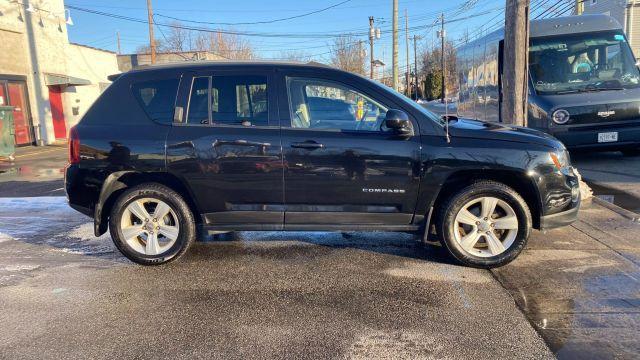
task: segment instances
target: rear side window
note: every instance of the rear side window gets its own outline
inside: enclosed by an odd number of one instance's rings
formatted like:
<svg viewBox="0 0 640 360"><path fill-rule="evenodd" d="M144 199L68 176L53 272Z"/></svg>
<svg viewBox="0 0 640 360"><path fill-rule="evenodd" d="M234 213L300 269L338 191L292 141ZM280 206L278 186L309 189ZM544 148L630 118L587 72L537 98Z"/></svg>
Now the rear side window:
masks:
<svg viewBox="0 0 640 360"><path fill-rule="evenodd" d="M188 122L192 124L223 124L230 125L263 126L268 125L268 99L267 78L262 76L213 76L211 77L197 77L193 80L188 111Z"/></svg>
<svg viewBox="0 0 640 360"><path fill-rule="evenodd" d="M164 124L171 124L173 121L174 109L179 83L179 79L167 79L147 81L136 83L132 85L133 94L150 118L155 121Z"/></svg>

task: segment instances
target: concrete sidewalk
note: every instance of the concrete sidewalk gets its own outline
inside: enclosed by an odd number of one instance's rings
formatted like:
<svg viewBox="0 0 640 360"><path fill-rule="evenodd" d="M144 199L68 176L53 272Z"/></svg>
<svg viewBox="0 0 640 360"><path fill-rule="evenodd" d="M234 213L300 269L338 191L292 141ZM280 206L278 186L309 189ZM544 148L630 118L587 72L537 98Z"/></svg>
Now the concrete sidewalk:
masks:
<svg viewBox="0 0 640 360"><path fill-rule="evenodd" d="M638 358L640 350L640 224L631 221L606 208L593 203L584 205L578 222L569 227L551 231L546 234L535 232L526 249L513 264L491 271L515 299L517 304L552 350L560 358L603 359Z"/></svg>

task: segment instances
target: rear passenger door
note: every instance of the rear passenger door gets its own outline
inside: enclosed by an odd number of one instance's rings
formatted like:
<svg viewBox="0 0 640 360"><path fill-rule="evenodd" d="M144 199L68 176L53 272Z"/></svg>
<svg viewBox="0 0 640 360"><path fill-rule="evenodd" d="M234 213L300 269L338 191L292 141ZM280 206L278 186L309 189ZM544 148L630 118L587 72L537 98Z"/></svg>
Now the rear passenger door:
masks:
<svg viewBox="0 0 640 360"><path fill-rule="evenodd" d="M181 82L173 127L167 139L167 170L180 178L188 185L206 224L217 228L234 227L243 223L243 228L264 229L281 229L283 222L283 181L282 158L275 92L272 71L235 71L215 70L186 73Z"/></svg>

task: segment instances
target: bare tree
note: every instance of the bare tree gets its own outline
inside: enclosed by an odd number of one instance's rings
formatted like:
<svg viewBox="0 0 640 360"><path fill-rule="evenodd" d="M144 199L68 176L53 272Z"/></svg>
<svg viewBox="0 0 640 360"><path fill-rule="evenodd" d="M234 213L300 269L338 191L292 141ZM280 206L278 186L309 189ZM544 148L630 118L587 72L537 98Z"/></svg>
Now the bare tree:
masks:
<svg viewBox="0 0 640 360"><path fill-rule="evenodd" d="M282 51L278 57L278 59L280 59L290 61L305 62L309 62L313 61L313 57L307 53L303 51L297 51L293 50L295 51Z"/></svg>
<svg viewBox="0 0 640 360"><path fill-rule="evenodd" d="M250 42L239 35L226 32L204 31L191 30L183 28L179 22L174 22L169 32L163 35L163 39L156 40L156 48L161 52L180 52L195 51L210 52L228 59L254 59L256 55ZM141 46L136 49L136 53L149 53L149 45Z"/></svg>
<svg viewBox="0 0 640 360"><path fill-rule="evenodd" d="M179 27L180 23L174 21L173 25L177 25L170 28L170 32L166 37L161 47L163 51L172 52L178 52L191 51L193 48L193 31L189 30Z"/></svg>
<svg viewBox="0 0 640 360"><path fill-rule="evenodd" d="M212 33L208 32L206 33L200 33L196 39L193 50L200 51L209 51L228 59L233 59L244 60L256 58L256 55L250 42L236 34L217 32Z"/></svg>
<svg viewBox="0 0 640 360"><path fill-rule="evenodd" d="M342 37L337 37L331 47L332 56L331 61L332 65L343 70L364 75L366 71L366 53L362 41L357 41L351 36L346 36Z"/></svg>

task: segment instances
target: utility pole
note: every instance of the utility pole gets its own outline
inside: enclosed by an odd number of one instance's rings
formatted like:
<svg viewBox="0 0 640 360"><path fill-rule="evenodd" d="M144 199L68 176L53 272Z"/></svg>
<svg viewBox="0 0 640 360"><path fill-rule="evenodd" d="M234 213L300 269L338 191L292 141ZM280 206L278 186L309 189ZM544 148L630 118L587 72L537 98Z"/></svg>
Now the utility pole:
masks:
<svg viewBox="0 0 640 360"><path fill-rule="evenodd" d="M410 59L409 46L408 17L408 13L406 8L405 11L405 33L406 55L406 75L405 73L406 80L405 78L406 85L405 89L407 97L411 97L410 94L411 94L410 89Z"/></svg>
<svg viewBox="0 0 640 360"><path fill-rule="evenodd" d="M441 102L445 104L446 94L446 72L445 49L445 41L446 35L444 27L445 19L444 12L441 15L441 28L440 32L441 44L441 64L442 74L441 78L442 86L442 97Z"/></svg>
<svg viewBox="0 0 640 360"><path fill-rule="evenodd" d="M418 71L417 50L417 40L421 39L422 38L414 34L413 38L414 48L414 75L415 73L414 85L415 99L417 102L418 98L418 88L419 78Z"/></svg>
<svg viewBox="0 0 640 360"><path fill-rule="evenodd" d="M504 53L503 58L504 59L502 84L503 98L501 109L501 118L502 122L523 126L527 126L527 69L529 45L529 0L506 0L505 19Z"/></svg>
<svg viewBox="0 0 640 360"><path fill-rule="evenodd" d="M370 15L369 20L369 29L370 51L370 79L374 79L374 44L375 34L374 21L374 17Z"/></svg>
<svg viewBox="0 0 640 360"><path fill-rule="evenodd" d="M398 90L398 44L398 0L393 0L393 18L392 25L393 29L392 62L392 85L393 89Z"/></svg>
<svg viewBox="0 0 640 360"><path fill-rule="evenodd" d="M121 46L120 35L119 31L116 32L117 44L117 54L120 55L121 53Z"/></svg>
<svg viewBox="0 0 640 360"><path fill-rule="evenodd" d="M584 1L587 1L585 0L575 0L575 11L576 15L582 15L584 11Z"/></svg>
<svg viewBox="0 0 640 360"><path fill-rule="evenodd" d="M156 59L156 47L154 35L154 19L152 7L151 0L147 0L148 17L149 31L150 50L151 54L151 63L155 65Z"/></svg>

